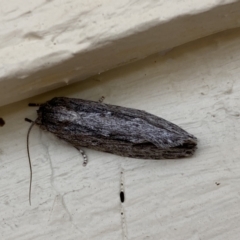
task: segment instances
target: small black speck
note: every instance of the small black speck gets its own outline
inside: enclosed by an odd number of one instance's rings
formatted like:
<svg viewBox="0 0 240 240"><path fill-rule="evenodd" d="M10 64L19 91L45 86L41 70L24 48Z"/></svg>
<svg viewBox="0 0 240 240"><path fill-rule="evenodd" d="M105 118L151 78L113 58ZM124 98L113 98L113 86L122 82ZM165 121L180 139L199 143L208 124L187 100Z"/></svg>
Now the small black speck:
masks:
<svg viewBox="0 0 240 240"><path fill-rule="evenodd" d="M221 183L215 182L215 183L218 187L220 184Z"/></svg>
<svg viewBox="0 0 240 240"><path fill-rule="evenodd" d="M120 199L123 204L124 201L125 196L124 198L124 192L120 192Z"/></svg>
<svg viewBox="0 0 240 240"><path fill-rule="evenodd" d="M5 125L5 121L1 118L0 119L0 127L4 126Z"/></svg>

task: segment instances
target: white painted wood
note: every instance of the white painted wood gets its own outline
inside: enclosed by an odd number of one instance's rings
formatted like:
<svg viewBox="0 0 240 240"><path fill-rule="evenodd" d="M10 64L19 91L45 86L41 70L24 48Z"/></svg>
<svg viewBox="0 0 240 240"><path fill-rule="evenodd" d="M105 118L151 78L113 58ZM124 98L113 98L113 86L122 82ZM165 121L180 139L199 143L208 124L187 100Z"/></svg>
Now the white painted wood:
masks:
<svg viewBox="0 0 240 240"><path fill-rule="evenodd" d="M156 54L146 59L96 76L84 81L49 93L0 108L0 115L7 122L0 130L0 210L1 216L0 233L3 240L51 239L66 240L80 239L85 240L118 240L123 239L120 196L121 168L124 172L125 201L123 205L125 216L127 238L133 240L146 239L157 240L161 239L174 240L215 240L238 239L240 233L239 224L240 218L239 207L240 163L239 159L240 125L239 117L240 71L240 30L233 30L208 37L176 48L163 55ZM151 161L125 158L85 149L89 159L87 167L82 167L82 156L75 149L47 133L40 131L36 126L32 131L30 139L30 147L34 173L33 178L32 207L28 203L29 170L26 149L26 135L29 123L23 121L25 117L36 119L35 108L26 107L29 102L43 102L55 96L79 97L85 99L98 100L102 95L106 97L104 101L107 103L142 109L164 118L177 124L199 138L199 147L194 158L178 160Z"/></svg>
<svg viewBox="0 0 240 240"><path fill-rule="evenodd" d="M149 0L123 0L119 1L101 0L96 1L74 0L53 1L45 0L0 0L0 7L1 11L0 18L0 102L1 106L54 89L58 88L130 62L143 58L151 54L168 50L173 47L213 33L240 26L239 16L240 2L236 0L217 1L213 0L187 0L183 1L179 0Z"/></svg>

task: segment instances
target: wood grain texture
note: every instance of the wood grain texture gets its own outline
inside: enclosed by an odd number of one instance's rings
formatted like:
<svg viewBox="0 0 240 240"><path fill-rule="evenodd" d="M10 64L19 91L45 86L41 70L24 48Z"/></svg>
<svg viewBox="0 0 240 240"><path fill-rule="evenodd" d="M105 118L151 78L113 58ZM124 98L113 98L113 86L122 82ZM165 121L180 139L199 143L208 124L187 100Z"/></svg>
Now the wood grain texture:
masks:
<svg viewBox="0 0 240 240"><path fill-rule="evenodd" d="M124 170L124 212L127 237L131 240L200 240L227 240L238 239L240 234L239 222L240 218L239 206L240 164L239 158L240 126L240 78L240 30L234 30L196 41L176 48L162 56L158 54L136 63L98 75L86 81L1 108L0 115L6 123L0 130L0 210L1 214L0 235L2 240L73 240L77 239L86 240L122 240L120 189L121 177L121 170ZM26 136L29 125L23 118L37 119L37 114L34 109L27 106L29 102L43 103L57 95L98 101L103 94L106 98L104 103L140 109L169 120L198 137L198 149L192 157L179 160L156 160L132 159L84 148L89 158L88 166L82 167L82 155L71 146L53 135L34 126L30 139L30 147L33 166L32 207L28 202L29 171L26 147Z"/></svg>
<svg viewBox="0 0 240 240"><path fill-rule="evenodd" d="M60 4L53 0L37 0L26 6L24 0L13 1L5 0L0 0L0 8L3 12L0 16L0 44L1 48L0 57L3 66L0 70L0 106L8 104L58 88L94 75L143 58L157 52L165 52L169 49L210 34L240 26L239 20L240 2L236 0L215 1L211 0L194 1L190 0L170 0L149 1L123 0L119 1L103 0L92 1L80 0L72 0L64 1Z"/></svg>

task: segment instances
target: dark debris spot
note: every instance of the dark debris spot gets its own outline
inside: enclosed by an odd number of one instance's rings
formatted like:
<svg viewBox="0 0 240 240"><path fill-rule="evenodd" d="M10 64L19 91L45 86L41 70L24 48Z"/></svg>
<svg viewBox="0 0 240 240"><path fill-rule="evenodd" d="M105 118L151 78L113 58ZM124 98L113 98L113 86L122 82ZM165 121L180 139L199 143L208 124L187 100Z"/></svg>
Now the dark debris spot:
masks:
<svg viewBox="0 0 240 240"><path fill-rule="evenodd" d="M4 126L5 125L5 121L1 118L0 119L0 127Z"/></svg>
<svg viewBox="0 0 240 240"><path fill-rule="evenodd" d="M120 199L123 204L124 201L125 196L124 198L124 192L120 192Z"/></svg>

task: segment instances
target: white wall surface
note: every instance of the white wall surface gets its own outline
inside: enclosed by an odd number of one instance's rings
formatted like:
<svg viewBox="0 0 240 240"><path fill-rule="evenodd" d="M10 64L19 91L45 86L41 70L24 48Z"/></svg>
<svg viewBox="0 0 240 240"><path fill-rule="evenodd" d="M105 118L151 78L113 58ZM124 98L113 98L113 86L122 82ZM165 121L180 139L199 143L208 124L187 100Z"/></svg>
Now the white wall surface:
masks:
<svg viewBox="0 0 240 240"><path fill-rule="evenodd" d="M157 240L161 239L172 240L224 240L238 239L240 234L239 224L240 218L239 206L240 202L239 192L240 180L239 141L240 117L240 78L240 29L235 29L198 40L173 49L164 55L156 54L137 62L93 77L85 81L26 100L0 108L0 115L7 122L0 130L0 214L0 238L6 240L46 239L71 240L79 239L84 240L117 240L122 239L141 240L146 239ZM102 95L106 97L105 102L111 104L142 109L173 122L195 135L199 140L198 150L192 158L179 160L164 160L160 161L131 159L85 149L90 161L86 168L82 168L82 157L74 148L35 127L30 136L30 148L34 171L33 180L32 207L28 203L29 172L26 148L26 136L29 123L23 121L25 117L36 119L35 108L26 107L29 102L43 102L55 96L64 96L98 100ZM125 195L126 199L124 204L127 239L123 236L119 197L121 168L124 168Z"/></svg>
<svg viewBox="0 0 240 240"><path fill-rule="evenodd" d="M239 14L240 10L240 1L234 0L187 0L183 1L175 0L168 1L164 0L123 0L119 1L101 0L96 1L74 0L53 1L45 0L0 0L0 106L15 102L50 90L58 88L130 62L143 58L157 52L165 51L182 44L220 31L240 26Z"/></svg>

